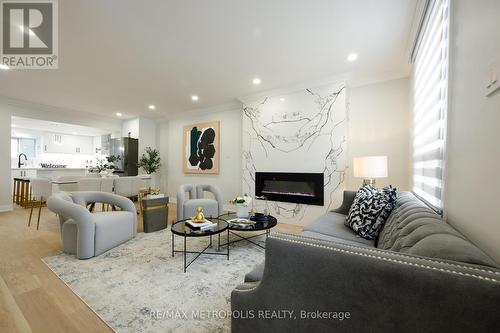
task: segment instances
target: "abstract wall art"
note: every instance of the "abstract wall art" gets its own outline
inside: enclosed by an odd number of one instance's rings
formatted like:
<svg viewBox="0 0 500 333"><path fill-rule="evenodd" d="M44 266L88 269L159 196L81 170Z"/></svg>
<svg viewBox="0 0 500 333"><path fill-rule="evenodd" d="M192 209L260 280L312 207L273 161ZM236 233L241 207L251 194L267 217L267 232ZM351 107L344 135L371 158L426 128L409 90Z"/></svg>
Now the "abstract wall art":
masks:
<svg viewBox="0 0 500 333"><path fill-rule="evenodd" d="M201 123L184 126L183 133L183 172L186 173L209 174L219 174L220 138L220 125L219 121L213 121L211 122Z"/></svg>

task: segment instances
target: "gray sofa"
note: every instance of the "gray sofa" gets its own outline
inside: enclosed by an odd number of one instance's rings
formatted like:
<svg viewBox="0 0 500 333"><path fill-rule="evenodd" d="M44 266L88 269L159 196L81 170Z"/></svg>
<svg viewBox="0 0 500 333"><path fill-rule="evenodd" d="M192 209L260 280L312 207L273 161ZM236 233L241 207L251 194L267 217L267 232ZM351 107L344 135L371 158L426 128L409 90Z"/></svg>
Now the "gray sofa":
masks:
<svg viewBox="0 0 500 333"><path fill-rule="evenodd" d="M377 242L362 239L343 224L356 192L345 191L343 206L326 214L307 227L301 235L273 234L267 239L265 262L257 267L245 277L245 283L234 289L231 296L232 316L232 333L247 332L491 332L500 330L500 272L495 262L458 232L442 221L440 217L409 192L399 192L396 206L386 222Z"/></svg>

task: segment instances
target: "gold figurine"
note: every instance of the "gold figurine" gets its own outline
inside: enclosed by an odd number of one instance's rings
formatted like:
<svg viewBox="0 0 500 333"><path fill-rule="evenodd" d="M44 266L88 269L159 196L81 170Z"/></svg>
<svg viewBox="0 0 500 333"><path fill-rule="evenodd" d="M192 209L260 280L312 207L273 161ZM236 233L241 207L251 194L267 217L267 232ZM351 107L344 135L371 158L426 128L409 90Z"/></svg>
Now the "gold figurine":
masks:
<svg viewBox="0 0 500 333"><path fill-rule="evenodd" d="M191 218L192 222L198 223L202 223L206 221L205 217L203 213L203 209L202 207L198 207L197 209L196 207L196 214L195 216Z"/></svg>

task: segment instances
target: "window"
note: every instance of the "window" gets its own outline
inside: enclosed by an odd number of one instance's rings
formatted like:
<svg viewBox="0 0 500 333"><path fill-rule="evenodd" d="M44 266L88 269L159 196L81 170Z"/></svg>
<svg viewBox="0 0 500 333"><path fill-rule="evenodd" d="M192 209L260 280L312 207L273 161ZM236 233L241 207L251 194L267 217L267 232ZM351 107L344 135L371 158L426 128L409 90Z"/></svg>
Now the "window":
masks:
<svg viewBox="0 0 500 333"><path fill-rule="evenodd" d="M32 138L18 138L14 137L12 138L11 139L11 157L15 157L17 158L20 153L24 153L29 158L34 158L36 155L36 140Z"/></svg>
<svg viewBox="0 0 500 333"><path fill-rule="evenodd" d="M449 0L431 0L427 2L423 19L412 56L413 65L412 82L413 125L412 133L413 183L413 193L438 212L442 214L443 202L444 180L445 146L448 90L449 8Z"/></svg>

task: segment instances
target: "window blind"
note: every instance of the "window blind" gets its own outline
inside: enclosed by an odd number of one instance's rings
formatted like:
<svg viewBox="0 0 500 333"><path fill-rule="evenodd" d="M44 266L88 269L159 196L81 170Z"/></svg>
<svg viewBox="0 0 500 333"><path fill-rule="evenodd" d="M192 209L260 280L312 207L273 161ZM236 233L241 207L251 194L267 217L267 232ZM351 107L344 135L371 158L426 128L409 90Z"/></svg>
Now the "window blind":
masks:
<svg viewBox="0 0 500 333"><path fill-rule="evenodd" d="M412 97L413 111L412 149L413 165L413 193L438 212L442 214L443 202L445 149L448 88L449 40L449 0L431 0L428 4L417 39L416 48L413 53Z"/></svg>

